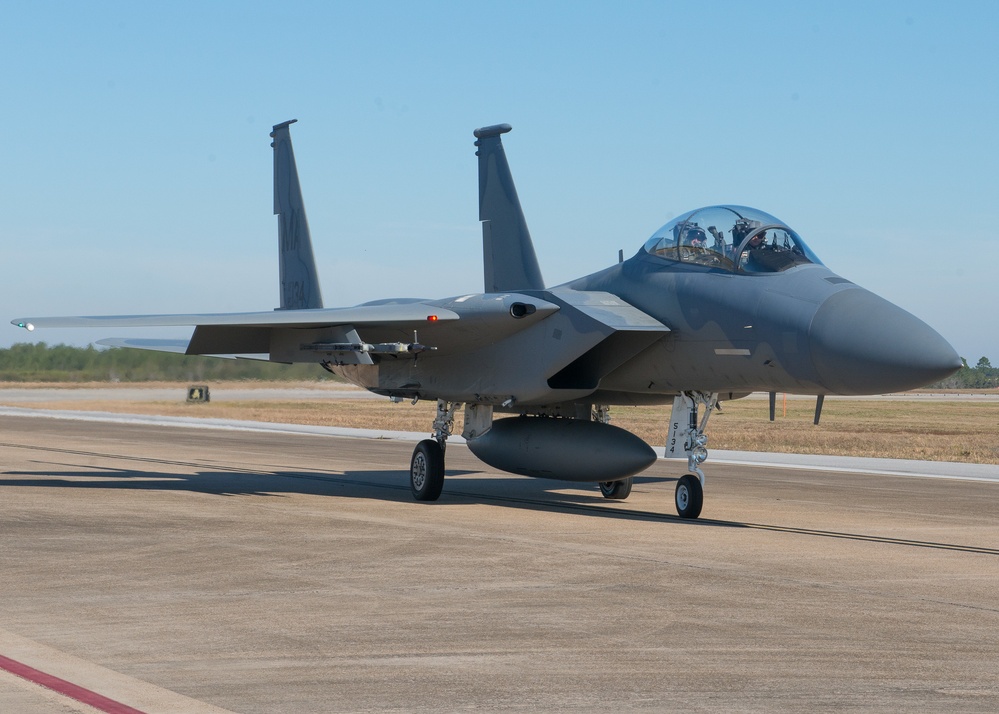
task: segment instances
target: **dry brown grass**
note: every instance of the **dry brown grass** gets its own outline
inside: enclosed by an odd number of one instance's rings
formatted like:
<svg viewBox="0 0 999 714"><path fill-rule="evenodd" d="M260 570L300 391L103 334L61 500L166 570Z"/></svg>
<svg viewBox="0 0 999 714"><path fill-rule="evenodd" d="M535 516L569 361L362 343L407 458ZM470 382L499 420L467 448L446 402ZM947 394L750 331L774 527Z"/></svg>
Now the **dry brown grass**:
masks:
<svg viewBox="0 0 999 714"><path fill-rule="evenodd" d="M786 417L779 403L776 422L769 422L766 400L753 399L724 403L722 412L713 414L708 424L709 448L754 451L884 457L999 464L999 402L867 400L829 397L825 404L820 427L812 424L814 404L811 400L787 400ZM80 402L64 401L30 405L37 408L108 411L178 416L250 420L317 425L429 432L436 405L430 402L394 404L386 400L357 399L253 400L187 404L179 400L175 402L132 401ZM669 406L659 407L612 407L612 423L635 433L653 445L664 444Z"/></svg>
<svg viewBox="0 0 999 714"><path fill-rule="evenodd" d="M806 400L788 401L786 418L779 415L773 424L768 419L768 408L765 401L740 401L725 404L723 413L712 416L708 431L716 448L759 451L901 458L999 464L999 402L924 402L884 400L854 400L842 399L826 399L819 427L813 426L814 403Z"/></svg>

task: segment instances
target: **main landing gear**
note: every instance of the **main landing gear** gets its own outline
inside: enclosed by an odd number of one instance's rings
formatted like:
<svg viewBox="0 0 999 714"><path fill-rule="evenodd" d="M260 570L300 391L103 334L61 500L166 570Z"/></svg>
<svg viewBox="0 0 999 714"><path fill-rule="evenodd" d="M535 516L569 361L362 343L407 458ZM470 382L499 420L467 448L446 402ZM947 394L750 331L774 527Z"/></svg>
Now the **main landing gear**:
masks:
<svg viewBox="0 0 999 714"><path fill-rule="evenodd" d="M711 413L717 406L717 395L691 391L680 394L674 400L665 452L667 458L687 458L688 473L678 480L675 491L675 503L678 515L686 519L695 519L700 515L703 503L704 474L700 466L708 457L706 446L708 438L704 431ZM455 414L464 403L438 400L436 417L433 426L433 438L420 441L411 457L410 484L414 499L422 501L435 501L441 496L444 482L446 441L453 432ZM492 417L491 407L479 414L480 408L472 404L466 411L466 437L476 433L484 433ZM633 484L633 477L599 483L601 493L605 498L619 500L629 497ZM591 418L605 423L610 420L606 407L598 407ZM699 406L704 406L704 416L698 421ZM470 419L475 423L470 428Z"/></svg>
<svg viewBox="0 0 999 714"><path fill-rule="evenodd" d="M615 481L599 482L599 486L602 496L607 499L614 500L623 500L629 497L632 490L633 482L632 476ZM611 419L610 414L610 409L608 405L593 405L590 417L593 421L605 424L609 424Z"/></svg>
<svg viewBox="0 0 999 714"><path fill-rule="evenodd" d="M414 498L421 501L434 501L438 499L442 491L444 480L444 447L433 439L427 439L420 442L415 449L412 457L410 474L411 488Z"/></svg>
<svg viewBox="0 0 999 714"><path fill-rule="evenodd" d="M710 415L717 405L717 394L708 394L700 392L684 392L674 399L665 453L667 458L687 457L689 473L679 479L675 492L675 503L678 515L682 518L695 519L700 515L703 503L703 489L705 478L700 466L708 457L706 446L708 438L704 431ZM703 418L698 422L698 405L703 405L705 409Z"/></svg>
<svg viewBox="0 0 999 714"><path fill-rule="evenodd" d="M411 460L410 479L411 490L415 499L421 501L436 501L440 496L444 485L446 440L452 433L454 425L454 416L461 403L438 400L437 413L433 426L434 438L421 441L415 449Z"/></svg>
<svg viewBox="0 0 999 714"><path fill-rule="evenodd" d="M617 481L603 482L599 483L600 490L603 497L607 499L620 500L626 499L630 494L633 486L633 477L629 477Z"/></svg>

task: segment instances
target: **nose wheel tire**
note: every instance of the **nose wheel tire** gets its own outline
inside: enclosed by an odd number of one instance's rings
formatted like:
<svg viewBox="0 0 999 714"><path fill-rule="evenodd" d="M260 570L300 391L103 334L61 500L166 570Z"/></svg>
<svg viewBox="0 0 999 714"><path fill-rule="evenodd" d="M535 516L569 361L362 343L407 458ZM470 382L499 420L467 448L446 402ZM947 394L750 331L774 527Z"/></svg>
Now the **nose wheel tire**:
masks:
<svg viewBox="0 0 999 714"><path fill-rule="evenodd" d="M680 478L677 484L675 494L675 501L678 515L682 518L691 519L697 518L700 514L703 502L703 489L699 478L691 473Z"/></svg>
<svg viewBox="0 0 999 714"><path fill-rule="evenodd" d="M420 442L415 449L411 460L410 479L412 492L415 499L421 501L434 501L438 499L442 491L444 480L444 455L440 444L434 440L428 439Z"/></svg>
<svg viewBox="0 0 999 714"><path fill-rule="evenodd" d="M619 500L625 499L629 496L632 489L633 481L632 477L619 480L599 483L600 490L604 498Z"/></svg>

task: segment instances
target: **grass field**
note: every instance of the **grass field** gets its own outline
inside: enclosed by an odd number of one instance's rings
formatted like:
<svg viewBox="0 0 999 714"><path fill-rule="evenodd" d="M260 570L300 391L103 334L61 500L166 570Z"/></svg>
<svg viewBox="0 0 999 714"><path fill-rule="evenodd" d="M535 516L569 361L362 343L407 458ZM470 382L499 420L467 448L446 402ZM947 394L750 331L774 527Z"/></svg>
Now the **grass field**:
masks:
<svg viewBox="0 0 999 714"><path fill-rule="evenodd" d="M713 414L708 424L709 448L752 451L867 456L999 464L999 400L976 400L965 394L946 400L856 399L827 397L819 426L812 425L814 399L787 399L786 416L779 396L776 421L769 422L767 399L746 399L723 403L722 412ZM387 400L310 398L298 399L286 398L188 404L179 398L175 401L54 401L30 405L39 408L110 411L175 416L191 416L319 425L429 432L435 410L434 402L392 404ZM653 446L664 444L669 407L612 407L611 422L637 434ZM244 382L229 386L239 389L249 388ZM184 394L184 385L169 385L178 389L178 395ZM225 389L225 385L212 385L216 393ZM271 388L287 388L287 385L263 384Z"/></svg>

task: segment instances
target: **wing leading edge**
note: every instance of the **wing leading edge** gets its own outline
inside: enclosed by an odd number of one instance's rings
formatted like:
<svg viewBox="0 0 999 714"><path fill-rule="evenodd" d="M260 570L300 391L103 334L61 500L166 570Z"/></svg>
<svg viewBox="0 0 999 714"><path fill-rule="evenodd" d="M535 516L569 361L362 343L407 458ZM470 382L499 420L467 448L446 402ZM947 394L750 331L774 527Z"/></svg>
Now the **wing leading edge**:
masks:
<svg viewBox="0 0 999 714"><path fill-rule="evenodd" d="M37 327L133 328L152 327L194 327L190 341L137 338L112 338L100 342L107 345L198 355L231 357L250 356L281 362L321 362L338 350L328 346L354 343L379 345L424 343L429 347L449 352L461 351L500 340L522 330L560 309L556 304L527 295L507 293L498 295L471 295L435 301L401 302L308 310L278 310L263 312L206 314L83 316L20 318L11 323L30 329ZM517 316L519 306L529 304L531 313Z"/></svg>
<svg viewBox="0 0 999 714"><path fill-rule="evenodd" d="M358 327L412 336L414 330L419 331L430 325L444 324L459 320L459 315L451 310L423 302L412 303L301 310L278 310L263 312L198 314L42 317L16 319L11 323L31 330L37 327L85 327L90 328L135 327L195 327L191 341L136 338L111 338L99 341L104 345L197 355L207 355L229 357L254 355L257 359L269 353L274 361L318 361L314 359L295 359L289 345L309 344L309 340L330 340L345 332Z"/></svg>

